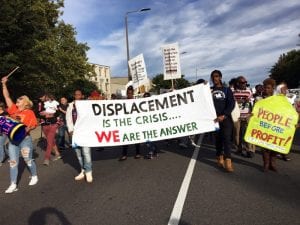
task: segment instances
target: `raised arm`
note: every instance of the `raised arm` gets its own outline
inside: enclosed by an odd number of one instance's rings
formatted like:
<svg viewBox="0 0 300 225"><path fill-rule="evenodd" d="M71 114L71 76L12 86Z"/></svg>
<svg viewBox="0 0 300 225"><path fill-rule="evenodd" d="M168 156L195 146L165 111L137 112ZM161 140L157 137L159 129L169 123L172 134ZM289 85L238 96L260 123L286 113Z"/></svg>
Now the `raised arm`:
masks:
<svg viewBox="0 0 300 225"><path fill-rule="evenodd" d="M4 98L6 102L6 104L8 107L12 107L11 106L13 103L12 99L10 98L9 91L8 91L6 83L7 83L8 79L8 77L6 76L4 76L1 81L2 83L2 89Z"/></svg>

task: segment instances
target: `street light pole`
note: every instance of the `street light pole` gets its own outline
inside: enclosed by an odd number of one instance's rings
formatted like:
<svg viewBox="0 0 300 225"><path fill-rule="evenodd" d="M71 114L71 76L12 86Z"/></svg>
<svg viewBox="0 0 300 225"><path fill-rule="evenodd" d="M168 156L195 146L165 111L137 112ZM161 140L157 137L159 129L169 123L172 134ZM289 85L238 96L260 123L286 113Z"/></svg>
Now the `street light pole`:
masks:
<svg viewBox="0 0 300 225"><path fill-rule="evenodd" d="M151 10L151 8L142 8L142 9L126 12L125 17L125 23L126 39L126 43L127 59L127 63L128 77L128 81L132 80L132 77L130 73L130 69L128 63L129 59L130 61L129 49L128 32L128 14L137 12L141 12Z"/></svg>

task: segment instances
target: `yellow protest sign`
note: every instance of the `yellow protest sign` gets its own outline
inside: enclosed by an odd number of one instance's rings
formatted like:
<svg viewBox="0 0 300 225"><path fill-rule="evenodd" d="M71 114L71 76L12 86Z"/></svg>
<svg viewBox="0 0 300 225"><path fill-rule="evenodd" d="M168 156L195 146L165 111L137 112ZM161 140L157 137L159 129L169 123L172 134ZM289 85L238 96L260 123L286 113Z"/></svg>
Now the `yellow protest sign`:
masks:
<svg viewBox="0 0 300 225"><path fill-rule="evenodd" d="M285 96L279 96L272 96L265 99L261 100L256 103L252 112L253 116L251 117L244 137L245 141L258 146L281 153L286 154L288 153L291 147L292 142L295 131L295 126L298 120L298 115L293 106L290 104Z"/></svg>

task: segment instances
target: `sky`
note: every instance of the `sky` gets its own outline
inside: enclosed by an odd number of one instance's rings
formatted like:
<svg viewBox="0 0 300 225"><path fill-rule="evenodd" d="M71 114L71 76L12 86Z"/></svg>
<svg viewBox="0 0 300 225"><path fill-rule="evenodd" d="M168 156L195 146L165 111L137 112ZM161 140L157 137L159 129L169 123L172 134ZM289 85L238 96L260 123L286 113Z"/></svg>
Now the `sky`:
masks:
<svg viewBox="0 0 300 225"><path fill-rule="evenodd" d="M142 53L144 56L148 77L152 77L163 72L163 59L161 47L167 44L178 42L179 46L181 70L187 80L193 82L200 78L209 80L211 71L215 69L221 70L223 74L223 81L228 82L231 78L243 75L253 85L260 83L269 76L269 71L277 61L280 55L294 49L299 49L300 37L300 0L197 0L84 0L65 0L64 12L62 18L66 23L73 25L77 33L77 41L88 45L90 49L87 53L89 62L103 65L110 66L112 77L121 77L127 76L125 21L126 12L138 10L151 7L150 11L132 13L128 14L128 32L130 57L132 58Z"/></svg>

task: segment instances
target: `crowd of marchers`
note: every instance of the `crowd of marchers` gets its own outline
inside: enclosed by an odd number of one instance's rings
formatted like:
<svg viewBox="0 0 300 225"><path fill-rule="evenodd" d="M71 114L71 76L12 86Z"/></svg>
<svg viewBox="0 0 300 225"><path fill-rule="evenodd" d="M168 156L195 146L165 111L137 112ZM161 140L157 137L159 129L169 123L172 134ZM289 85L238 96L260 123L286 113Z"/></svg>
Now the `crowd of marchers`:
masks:
<svg viewBox="0 0 300 225"><path fill-rule="evenodd" d="M10 96L10 93L7 87L8 76L2 77L2 89L4 102L0 102L0 116L7 118L5 123L14 123L13 120L22 125L17 128L24 128L24 137L19 140L16 134L21 132L14 132L16 137L11 136L1 128L0 137L0 167L7 156L9 164L10 178L10 184L4 193L12 193L18 190L17 182L18 172L18 167L20 156L24 160L31 174L29 185L36 185L38 181L37 165L33 156L33 141L30 134L33 129L40 125L46 140L45 147L43 165L48 167L49 164L61 159L64 151L71 148L75 151L80 167L80 171L74 178L76 181L85 180L89 183L93 183L91 147L82 146L72 146L72 136L77 118L76 100L90 99L91 100L106 100L99 92L94 91L86 98L82 90L74 90L72 101L61 95L58 102L54 96L49 93L41 93L38 105L34 107L32 101L25 95L18 97L15 102ZM244 137L255 103L276 94L285 96L291 105L295 106L295 110L300 114L300 100L288 92L287 84L283 82L276 85L275 80L268 78L263 80L261 84L257 84L254 91L250 89L247 80L245 76L239 76L229 81L229 87L224 86L223 78L221 71L215 70L211 72L211 93L217 117L215 118L214 122L219 124L220 129L214 132L215 138L216 164L228 172L234 172L234 167L231 158L232 152L248 158L254 158L257 148L255 145L245 142ZM288 155L278 154L270 149L258 148L262 152L263 162L262 170L266 172L267 170L277 171L276 162L277 157L286 161L291 160ZM144 158L149 159L156 157L159 150L155 142L147 142L146 144L148 151ZM126 160L129 147L130 146L126 145L122 147L122 153L119 160L121 162ZM127 89L127 99L134 99L134 88L130 85ZM195 140L186 138L179 138L178 140L180 147L187 147L186 143L189 139L194 143ZM135 159L139 159L142 157L140 151L140 144L135 144ZM196 84L207 83L209 82L199 78ZM150 92L145 92L141 97L150 97ZM118 95L112 94L109 99L116 99Z"/></svg>

